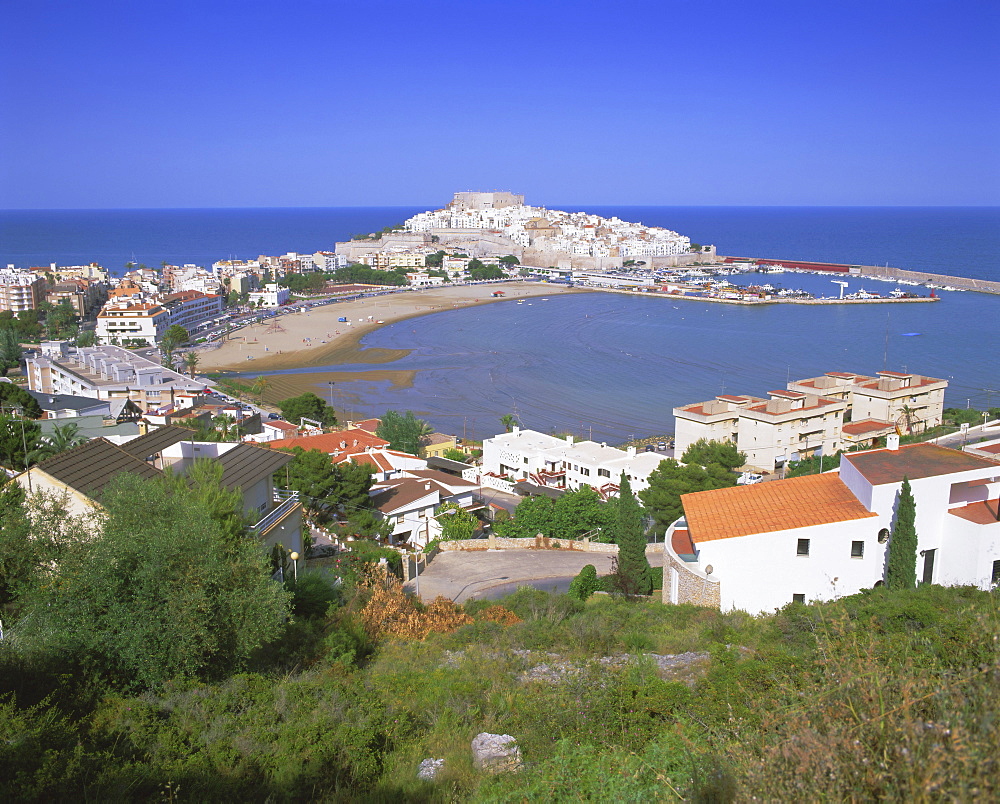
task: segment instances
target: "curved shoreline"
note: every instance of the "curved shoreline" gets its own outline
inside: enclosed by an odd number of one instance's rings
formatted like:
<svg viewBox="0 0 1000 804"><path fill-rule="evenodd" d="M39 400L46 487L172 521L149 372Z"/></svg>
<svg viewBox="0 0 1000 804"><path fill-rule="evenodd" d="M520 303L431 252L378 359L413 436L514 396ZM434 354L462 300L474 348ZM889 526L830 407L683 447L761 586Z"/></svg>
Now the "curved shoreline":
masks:
<svg viewBox="0 0 1000 804"><path fill-rule="evenodd" d="M598 291L536 282L507 282L498 284L447 287L441 286L416 292L406 292L326 305L241 328L227 343L217 348L200 350L200 371L255 377L268 374L268 386L264 398L272 400L297 395L326 384L359 381L388 382L397 387L411 387L416 372L412 370L370 369L360 371L338 370L338 366L389 364L408 356L410 349L365 348L361 344L363 338L382 327L410 319L456 309L569 293L586 293ZM301 373L293 370L330 366L330 371ZM310 341L328 337L329 341L316 346ZM499 290L505 293L504 297L494 298L491 294ZM349 322L336 321L342 317L348 318Z"/></svg>

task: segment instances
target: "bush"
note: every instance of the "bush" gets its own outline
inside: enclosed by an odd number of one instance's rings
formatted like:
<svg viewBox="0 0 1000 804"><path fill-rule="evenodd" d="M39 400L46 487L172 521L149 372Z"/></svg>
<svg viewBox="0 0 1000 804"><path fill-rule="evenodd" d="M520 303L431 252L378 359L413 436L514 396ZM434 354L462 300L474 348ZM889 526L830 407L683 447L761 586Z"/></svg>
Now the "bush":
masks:
<svg viewBox="0 0 1000 804"><path fill-rule="evenodd" d="M586 600L595 592L600 590L601 584L597 575L596 567L591 564L587 564L582 568L580 572L573 580L570 585L568 594L582 601Z"/></svg>

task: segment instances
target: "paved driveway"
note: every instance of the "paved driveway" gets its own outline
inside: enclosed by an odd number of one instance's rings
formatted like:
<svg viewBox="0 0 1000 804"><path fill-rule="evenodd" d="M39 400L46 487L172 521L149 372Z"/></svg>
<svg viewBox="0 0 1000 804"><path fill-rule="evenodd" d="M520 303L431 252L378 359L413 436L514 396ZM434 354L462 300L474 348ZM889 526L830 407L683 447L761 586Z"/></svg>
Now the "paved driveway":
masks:
<svg viewBox="0 0 1000 804"><path fill-rule="evenodd" d="M487 598L515 591L518 586L527 585L549 590L565 591L569 582L586 564L593 564L601 576L611 574L613 557L609 554L554 549L550 550L491 550L463 552L440 552L418 578L407 583L405 588L418 593L421 600L428 602L440 595L459 603L472 599ZM662 544L658 549L647 553L652 565L662 566Z"/></svg>

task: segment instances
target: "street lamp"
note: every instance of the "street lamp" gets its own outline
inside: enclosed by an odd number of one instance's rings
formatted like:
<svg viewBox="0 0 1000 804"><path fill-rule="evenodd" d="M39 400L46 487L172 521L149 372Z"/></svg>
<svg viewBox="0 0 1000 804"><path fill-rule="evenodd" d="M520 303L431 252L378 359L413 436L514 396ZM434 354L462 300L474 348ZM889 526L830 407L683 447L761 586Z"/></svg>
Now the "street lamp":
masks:
<svg viewBox="0 0 1000 804"><path fill-rule="evenodd" d="M296 584L297 582L297 562L300 556L298 552L294 551L290 553L290 558L293 564L293 577Z"/></svg>

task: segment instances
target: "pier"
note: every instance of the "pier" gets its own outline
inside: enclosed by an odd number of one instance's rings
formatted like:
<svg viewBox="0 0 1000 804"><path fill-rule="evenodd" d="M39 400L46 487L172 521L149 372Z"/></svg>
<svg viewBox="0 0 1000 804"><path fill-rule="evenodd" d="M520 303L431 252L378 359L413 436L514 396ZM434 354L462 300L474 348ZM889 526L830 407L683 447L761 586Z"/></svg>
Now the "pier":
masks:
<svg viewBox="0 0 1000 804"><path fill-rule="evenodd" d="M777 259L757 258L724 257L723 261L727 263L751 261L758 264L770 264L779 265L791 270L824 272L885 280L905 280L909 282L928 283L960 289L1000 295L1000 282L959 276L941 275L886 266L853 265Z"/></svg>

